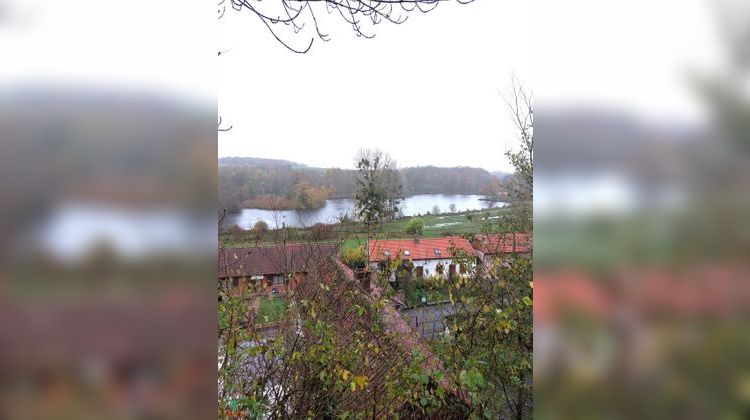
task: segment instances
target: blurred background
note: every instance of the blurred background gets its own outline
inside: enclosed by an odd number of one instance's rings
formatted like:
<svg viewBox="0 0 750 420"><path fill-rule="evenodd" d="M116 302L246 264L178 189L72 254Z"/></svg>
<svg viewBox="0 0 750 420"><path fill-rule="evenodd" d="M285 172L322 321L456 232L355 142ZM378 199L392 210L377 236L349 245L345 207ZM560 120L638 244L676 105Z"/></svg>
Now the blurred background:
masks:
<svg viewBox="0 0 750 420"><path fill-rule="evenodd" d="M216 324L215 285L216 213L216 101L212 66L217 52L211 35L216 12L213 4L187 5L181 3L136 1L114 4L91 1L0 0L0 203L0 418L209 418L215 415Z"/></svg>
<svg viewBox="0 0 750 420"><path fill-rule="evenodd" d="M750 322L750 126L750 1L660 1L599 2L578 0L570 2L540 2L535 19L536 92L535 237L534 353L535 415L540 418L748 418L750 411Z"/></svg>
<svg viewBox="0 0 750 420"><path fill-rule="evenodd" d="M747 321L750 304L750 164L750 6L746 0L682 0L610 2L536 0L534 30L536 66L531 86L536 96L535 239L535 414L541 418L747 418L750 413L750 325ZM134 0L111 7L93 0L0 0L0 301L0 418L112 418L155 417L205 418L215 415L215 370L216 130L214 4Z"/></svg>

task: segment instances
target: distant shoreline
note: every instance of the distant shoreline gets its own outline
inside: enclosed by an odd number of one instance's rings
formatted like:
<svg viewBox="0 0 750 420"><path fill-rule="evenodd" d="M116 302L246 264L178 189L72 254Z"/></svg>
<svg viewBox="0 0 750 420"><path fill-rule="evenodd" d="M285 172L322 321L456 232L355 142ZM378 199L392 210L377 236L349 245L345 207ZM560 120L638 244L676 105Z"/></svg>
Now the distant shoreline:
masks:
<svg viewBox="0 0 750 420"><path fill-rule="evenodd" d="M297 207L297 203L287 198L270 195L264 195L249 199L244 201L236 212L228 212L231 214L238 214L245 210L291 211L296 210L315 210L325 207L325 203L329 200L338 200L347 199L354 200L354 197L338 196L333 196L326 199L321 206L302 208ZM494 198L481 195L483 194L459 193L455 194L447 193L420 193L408 195L403 197L405 199L412 197L423 195L470 196L468 195L480 196L479 201L494 203L508 203L512 200L508 198Z"/></svg>
<svg viewBox="0 0 750 420"><path fill-rule="evenodd" d="M483 197L478 200L483 201L484 201L496 203L507 203L511 202L511 201L510 197L489 197L485 196Z"/></svg>
<svg viewBox="0 0 750 420"><path fill-rule="evenodd" d="M244 209L276 210L280 211L293 210L312 210L324 207L325 200L321 206L304 208L300 208L294 200L289 199L272 195L263 195L243 201L237 213L239 213Z"/></svg>

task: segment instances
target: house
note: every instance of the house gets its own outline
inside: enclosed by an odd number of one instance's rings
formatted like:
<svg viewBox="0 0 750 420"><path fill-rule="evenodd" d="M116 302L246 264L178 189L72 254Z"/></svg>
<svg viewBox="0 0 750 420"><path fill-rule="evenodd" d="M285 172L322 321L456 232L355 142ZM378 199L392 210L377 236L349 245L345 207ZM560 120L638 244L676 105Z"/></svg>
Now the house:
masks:
<svg viewBox="0 0 750 420"><path fill-rule="evenodd" d="M529 234L521 233L506 233L498 234L476 235L471 242L473 248L476 256L479 261L486 265L491 263L494 258L502 254L519 253L523 254L532 252L532 239Z"/></svg>
<svg viewBox="0 0 750 420"><path fill-rule="evenodd" d="M317 266L324 263L331 257L339 257L339 245L335 243L311 243L309 244L295 244L224 249L218 251L218 279L230 289L235 287L240 293L246 286L260 286L261 291L270 294L283 294L292 289L311 271Z"/></svg>
<svg viewBox="0 0 750 420"><path fill-rule="evenodd" d="M475 252L468 240L457 236L437 238L396 239L386 240L368 240L369 256L369 264L373 270L389 270L389 262L398 259L404 262L404 268L412 272L420 278L442 272L443 277L456 273L457 269L452 258L459 256L453 254L452 250L469 257L474 257ZM391 272L391 281L397 281L397 272ZM458 267L458 272L465 272L466 267Z"/></svg>

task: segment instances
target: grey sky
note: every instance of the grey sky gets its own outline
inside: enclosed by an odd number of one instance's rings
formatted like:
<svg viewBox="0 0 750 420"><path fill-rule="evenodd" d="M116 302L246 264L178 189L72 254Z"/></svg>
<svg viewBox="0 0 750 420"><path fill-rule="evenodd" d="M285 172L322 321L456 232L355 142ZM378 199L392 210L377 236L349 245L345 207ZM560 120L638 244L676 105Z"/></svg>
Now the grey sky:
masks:
<svg viewBox="0 0 750 420"><path fill-rule="evenodd" d="M534 84L538 110L543 106L580 104L608 107L628 112L648 120L694 121L707 118L694 90L689 85L689 75L717 71L725 58L717 30L716 11L718 0L630 0L626 2L605 2L598 0L535 0L534 28L535 42Z"/></svg>
<svg viewBox="0 0 750 420"><path fill-rule="evenodd" d="M197 102L204 106L213 106L216 102L216 33L207 29L215 28L216 8L212 2L183 7L184 2L170 1L133 0L105 5L100 0L0 0L0 50L4 56L0 68L0 89L6 86L15 87L22 83L80 86L105 90L147 91L174 99Z"/></svg>
<svg viewBox="0 0 750 420"><path fill-rule="evenodd" d="M479 0L464 6L447 1L427 15L413 14L404 25L382 24L375 28L376 39L360 39L339 20L327 27L333 40L327 43L317 41L309 55L295 55L278 44L256 17L244 13L230 14L216 25L216 5L211 2L187 6L184 2L135 0L104 8L97 0L0 0L4 14L0 26L0 46L4 59L0 71L0 85L15 86L21 81L75 82L104 87L148 89L212 104L218 91L220 112L233 131L219 134L218 156L237 155L283 158L321 166L350 166L358 148L378 146L388 151L403 165L466 165L505 170L509 169L502 152L515 143L515 134L497 89L505 89L512 71L534 89L537 108L551 104L587 103L627 109L650 118L696 118L702 111L686 82L688 73L721 67L722 53L709 0L634 0L616 3L593 0L512 0ZM214 62L217 48L232 50Z"/></svg>
<svg viewBox="0 0 750 420"><path fill-rule="evenodd" d="M358 37L345 25L327 24L332 40L326 43L316 40L310 53L301 55L291 53L278 44L255 16L235 14L220 22L220 44L230 52L220 58L219 109L224 121L235 128L219 135L219 156L249 156L286 159L316 166L352 167L356 151L363 147L378 147L389 152L401 165L474 166L494 170L510 170L503 153L516 143L515 133L504 102L497 90L507 88L512 72L523 81L531 66L531 12L529 2L508 2L480 0L466 6L447 1L428 14L412 14L403 25L381 24L375 27L376 38L370 40Z"/></svg>

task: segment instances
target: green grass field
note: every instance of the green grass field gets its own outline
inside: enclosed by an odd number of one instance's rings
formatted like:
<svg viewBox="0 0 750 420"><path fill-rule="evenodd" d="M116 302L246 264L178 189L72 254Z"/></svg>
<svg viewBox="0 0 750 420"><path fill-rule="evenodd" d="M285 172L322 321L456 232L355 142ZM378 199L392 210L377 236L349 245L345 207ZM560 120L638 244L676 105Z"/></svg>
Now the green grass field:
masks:
<svg viewBox="0 0 750 420"><path fill-rule="evenodd" d="M258 323L261 324L272 323L280 321L286 308L286 304L283 298L273 297L262 297L258 309Z"/></svg>
<svg viewBox="0 0 750 420"><path fill-rule="evenodd" d="M483 224L482 218L486 216L491 224L495 224L506 211L505 209L494 209L485 211L477 211L465 213L419 216L424 222L423 238L430 238L473 233L481 233ZM407 224L413 217L408 217L384 223L374 236L378 238L398 238L409 237L405 230ZM365 245L365 233L356 233L345 239L342 248L353 248Z"/></svg>
<svg viewBox="0 0 750 420"><path fill-rule="evenodd" d="M419 216L424 222L423 238L430 238L473 233L480 233L484 225L483 219L487 218L490 224L495 226L507 211L505 208L457 213L453 214L427 215ZM343 248L353 248L364 244L366 235L365 227L360 223L352 223L344 225L332 225L328 237L333 237L343 241ZM276 231L269 231L262 238L254 237L250 234L243 234L239 238L227 233L221 234L221 239L226 247L241 247L246 246L269 245L276 243ZM406 217L383 223L374 234L375 238L399 238L410 237L405 231L406 225L413 217ZM321 241L308 237L309 232L302 229L291 229L286 229L287 242Z"/></svg>

